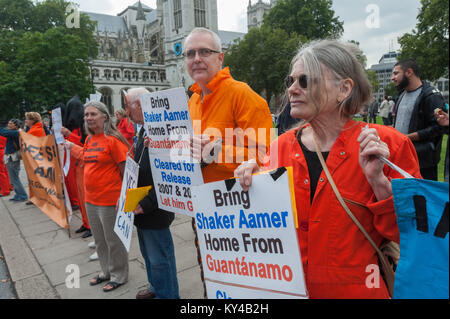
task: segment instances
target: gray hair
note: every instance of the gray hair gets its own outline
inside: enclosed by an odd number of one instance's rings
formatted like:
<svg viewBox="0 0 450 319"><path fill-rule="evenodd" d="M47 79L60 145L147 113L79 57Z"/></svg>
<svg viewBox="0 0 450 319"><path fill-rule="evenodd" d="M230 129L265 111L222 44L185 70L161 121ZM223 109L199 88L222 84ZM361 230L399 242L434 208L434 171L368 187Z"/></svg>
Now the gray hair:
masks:
<svg viewBox="0 0 450 319"><path fill-rule="evenodd" d="M139 100L140 96L146 94L150 92L146 89L141 87L138 88L132 88L128 90L125 94L128 100L131 105L130 106L134 104Z"/></svg>
<svg viewBox="0 0 450 319"><path fill-rule="evenodd" d="M323 67L329 70L334 77L338 81L350 78L354 83L353 89L347 98L339 104L339 111L342 118L349 118L358 112L363 104L368 101L371 95L371 87L366 74L361 64L356 57L361 51L357 46L351 43L344 43L334 40L320 40L311 42L302 46L297 54L293 59L291 63L291 68L300 60L303 62L306 75L312 80L308 83L308 89L309 98L316 107L316 114L318 114L327 99L327 92L323 92L324 71Z"/></svg>
<svg viewBox="0 0 450 319"><path fill-rule="evenodd" d="M103 130L105 136L112 136L117 138L118 139L130 148L131 146L121 133L119 132L110 115L106 106L106 105L101 102L93 101L92 101L87 104L85 108L89 107L93 107L97 109L101 114L105 115L105 120ZM85 119L85 125L86 133L89 135L94 135L94 132L90 130Z"/></svg>
<svg viewBox="0 0 450 319"><path fill-rule="evenodd" d="M183 47L185 47L191 35L198 33L204 33L208 34L212 37L214 45L214 49L221 52L222 50L222 46L220 37L214 32L206 28L201 27L197 27L192 30L186 38L185 38Z"/></svg>

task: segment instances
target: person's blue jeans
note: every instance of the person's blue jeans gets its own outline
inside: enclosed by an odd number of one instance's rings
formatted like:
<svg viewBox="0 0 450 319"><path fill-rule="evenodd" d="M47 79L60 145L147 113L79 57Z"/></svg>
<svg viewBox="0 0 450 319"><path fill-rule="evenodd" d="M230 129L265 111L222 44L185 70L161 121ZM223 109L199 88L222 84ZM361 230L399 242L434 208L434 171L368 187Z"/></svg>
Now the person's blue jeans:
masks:
<svg viewBox="0 0 450 319"><path fill-rule="evenodd" d="M175 258L174 250L174 246L170 230L169 228L158 230L160 229L143 229L137 228L139 244L141 252L145 261L148 280L150 284L149 290L153 292L156 296L156 298L165 299L179 299L179 291Z"/></svg>
<svg viewBox="0 0 450 319"><path fill-rule="evenodd" d="M15 200L27 200L28 196L21 182L19 177L20 167L20 161L9 161L6 165L9 176L10 181L13 186L15 194L16 195L12 198Z"/></svg>

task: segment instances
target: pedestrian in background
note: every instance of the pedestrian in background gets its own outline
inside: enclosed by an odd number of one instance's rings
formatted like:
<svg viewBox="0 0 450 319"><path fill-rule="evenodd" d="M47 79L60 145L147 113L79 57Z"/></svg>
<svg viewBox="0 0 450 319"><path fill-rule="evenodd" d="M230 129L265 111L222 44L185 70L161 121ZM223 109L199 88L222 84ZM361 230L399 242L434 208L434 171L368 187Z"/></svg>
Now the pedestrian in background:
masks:
<svg viewBox="0 0 450 319"><path fill-rule="evenodd" d="M122 135L126 138L129 144L133 146L134 145L134 141L133 139L136 135L133 123L130 121L124 109L120 108L120 109L116 110L115 114L116 118L116 124L117 128ZM133 152L133 148L130 153L132 156Z"/></svg>
<svg viewBox="0 0 450 319"><path fill-rule="evenodd" d="M8 123L8 129L0 127L0 135L7 138L5 150L5 154L3 158L6 165L10 181L13 186L15 194L13 198L10 198L11 201L25 201L29 198L20 180L19 174L20 172L20 164L21 156L19 138L19 130L21 126L20 120L16 119L11 119Z"/></svg>
<svg viewBox="0 0 450 319"><path fill-rule="evenodd" d="M7 138L0 135L0 197L4 196L8 196L10 193L10 187L9 178L6 166L4 162L4 153L6 145L7 139Z"/></svg>

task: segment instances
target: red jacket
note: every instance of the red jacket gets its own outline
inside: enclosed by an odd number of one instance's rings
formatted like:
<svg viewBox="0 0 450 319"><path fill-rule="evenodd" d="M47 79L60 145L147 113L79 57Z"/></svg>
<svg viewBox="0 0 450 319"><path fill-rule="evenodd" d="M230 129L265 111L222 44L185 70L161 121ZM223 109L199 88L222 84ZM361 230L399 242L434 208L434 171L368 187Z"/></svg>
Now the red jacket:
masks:
<svg viewBox="0 0 450 319"><path fill-rule="evenodd" d="M308 291L311 298L389 298L385 283L380 278L380 288L366 288L366 278L374 272L366 273L366 267L371 264L378 264L376 252L339 203L323 171L320 176L314 198L311 205L310 198L310 184L307 163L296 137L297 130L290 130L272 143L269 154L270 160L268 167L293 166L295 195L299 226L297 233ZM362 205L348 204L353 213L378 245L385 239L393 240L399 243L399 232L397 226L392 196L385 200L377 202L372 190L359 164L359 145L357 139L365 123L349 120L331 149L326 162L332 176L342 196ZM369 125L376 128L381 139L389 145L390 153L390 160L417 178L421 178L417 156L413 146L409 139L392 128L378 125ZM386 166L383 173L390 178L402 178L398 173Z"/></svg>
<svg viewBox="0 0 450 319"><path fill-rule="evenodd" d="M27 133L33 135L37 137L42 137L46 136L45 132L43 128L43 126L41 122L36 122L29 130Z"/></svg>
<svg viewBox="0 0 450 319"><path fill-rule="evenodd" d="M133 137L135 136L135 132L133 124L127 118L123 118L118 125L118 127L117 127L119 131L125 138L127 140L131 147L133 146Z"/></svg>

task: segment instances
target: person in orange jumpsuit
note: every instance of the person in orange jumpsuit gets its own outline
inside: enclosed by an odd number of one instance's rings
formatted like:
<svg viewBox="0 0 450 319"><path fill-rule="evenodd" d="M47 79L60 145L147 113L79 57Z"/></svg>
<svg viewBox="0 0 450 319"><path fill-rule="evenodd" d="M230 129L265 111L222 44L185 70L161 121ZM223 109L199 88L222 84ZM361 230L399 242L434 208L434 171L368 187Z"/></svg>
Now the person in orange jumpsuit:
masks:
<svg viewBox="0 0 450 319"><path fill-rule="evenodd" d="M42 137L46 136L43 126L41 117L39 113L35 112L26 112L25 115L25 121L26 131L27 133L37 137Z"/></svg>
<svg viewBox="0 0 450 319"><path fill-rule="evenodd" d="M10 187L9 178L6 166L3 160L4 155L4 151L6 146L7 137L0 136L0 197L3 196L8 196L10 193Z"/></svg>
<svg viewBox="0 0 450 319"><path fill-rule="evenodd" d="M135 130L133 124L128 118L126 113L124 109L121 108L115 111L116 121L117 119L116 124L117 128L121 134L125 137L125 138L132 147L134 143L133 139L135 136ZM134 151L134 147L130 152L131 156L133 156Z"/></svg>
<svg viewBox="0 0 450 319"><path fill-rule="evenodd" d="M326 161L327 166L342 196L355 216L378 246L385 240L399 242L399 235L393 201L391 179L403 177L382 162L379 157L387 158L417 178L421 178L417 156L411 141L404 135L389 127L353 121L352 117L371 96L370 84L364 71L355 56L356 46L325 40L305 45L293 59L291 72L286 81L291 107L291 116L305 120L298 127L285 133L271 144L266 166L261 168L253 161L244 163L234 172L244 190L251 186L252 174L263 169L293 166L294 186L298 221L297 238L299 244L307 289L311 298L390 298L385 282L381 278L378 285L366 285L366 279L370 274L366 270L369 265L378 265L377 254L369 242L341 206L323 170L316 153L315 140Z"/></svg>
<svg viewBox="0 0 450 319"><path fill-rule="evenodd" d="M242 161L252 158L260 162L266 153L270 140L271 127L273 127L271 115L266 101L255 92L246 84L233 79L228 68L222 69L224 55L221 51L221 41L217 34L205 28L196 28L188 36L185 41L185 61L189 75L195 82L189 90L193 93L189 100L189 108L195 134L191 142L192 146L191 150L193 158L202 163L202 175L205 183L231 178L234 171ZM192 226L196 235L197 254L200 267L202 266L194 220ZM221 145L221 151L217 149L213 151L214 145ZM210 159L211 152L216 156ZM201 269L201 275L203 280L203 273Z"/></svg>
<svg viewBox="0 0 450 319"><path fill-rule="evenodd" d="M82 238L86 238L92 236L86 210L84 198L84 166L83 162L72 157L70 157L70 168L65 180L66 187L71 201L72 208L79 208L82 216L82 224L79 229L76 230L75 233L83 233ZM87 136L84 131L84 106L77 95L70 99L66 106L61 105L63 122L63 128L61 129L61 133L67 141L69 141L79 146L83 146Z"/></svg>

